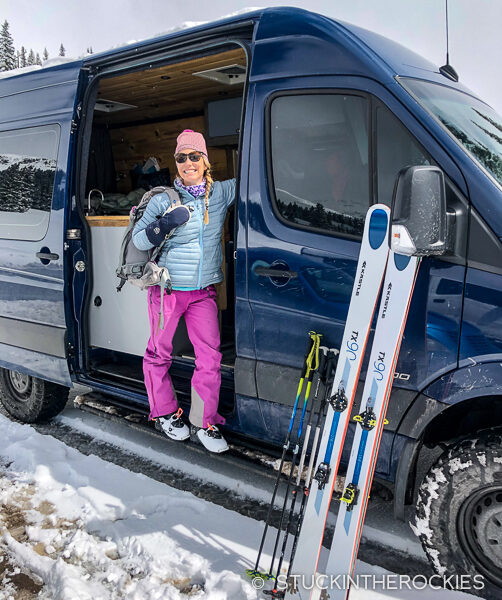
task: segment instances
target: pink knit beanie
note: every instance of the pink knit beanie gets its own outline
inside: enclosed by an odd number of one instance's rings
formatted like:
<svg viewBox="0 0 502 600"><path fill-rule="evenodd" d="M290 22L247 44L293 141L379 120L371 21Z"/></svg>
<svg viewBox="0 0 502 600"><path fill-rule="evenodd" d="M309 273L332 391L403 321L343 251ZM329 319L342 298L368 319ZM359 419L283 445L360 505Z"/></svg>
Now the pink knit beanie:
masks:
<svg viewBox="0 0 502 600"><path fill-rule="evenodd" d="M185 129L177 138L177 147L176 145L175 155L182 151L186 149L192 149L198 151L202 153L207 157L207 149L205 140L202 134L189 129Z"/></svg>

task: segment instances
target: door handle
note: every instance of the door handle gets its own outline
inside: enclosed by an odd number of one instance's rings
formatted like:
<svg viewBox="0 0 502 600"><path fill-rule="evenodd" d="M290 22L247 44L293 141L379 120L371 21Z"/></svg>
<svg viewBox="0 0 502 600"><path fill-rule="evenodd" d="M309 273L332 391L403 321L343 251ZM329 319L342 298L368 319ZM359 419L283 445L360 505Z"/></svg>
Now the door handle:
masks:
<svg viewBox="0 0 502 600"><path fill-rule="evenodd" d="M263 267L259 266L254 269L254 271L257 275L266 277L281 278L293 279L298 277L298 272L282 269L276 269Z"/></svg>
<svg viewBox="0 0 502 600"><path fill-rule="evenodd" d="M59 259L59 255L55 253L47 252L37 252L35 256L41 260L45 260L50 261Z"/></svg>

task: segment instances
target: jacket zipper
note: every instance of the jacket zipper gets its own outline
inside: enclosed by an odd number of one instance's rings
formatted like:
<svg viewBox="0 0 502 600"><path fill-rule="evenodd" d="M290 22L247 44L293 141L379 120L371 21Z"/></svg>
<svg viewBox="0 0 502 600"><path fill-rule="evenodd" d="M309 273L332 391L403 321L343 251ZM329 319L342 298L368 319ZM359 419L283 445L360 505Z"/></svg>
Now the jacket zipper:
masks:
<svg viewBox="0 0 502 600"><path fill-rule="evenodd" d="M202 272L203 252L204 246L203 242L204 222L201 208L202 204L202 200L197 199L197 205L199 214L201 221L201 225L199 238L200 252L199 270L197 287L199 290L201 286Z"/></svg>

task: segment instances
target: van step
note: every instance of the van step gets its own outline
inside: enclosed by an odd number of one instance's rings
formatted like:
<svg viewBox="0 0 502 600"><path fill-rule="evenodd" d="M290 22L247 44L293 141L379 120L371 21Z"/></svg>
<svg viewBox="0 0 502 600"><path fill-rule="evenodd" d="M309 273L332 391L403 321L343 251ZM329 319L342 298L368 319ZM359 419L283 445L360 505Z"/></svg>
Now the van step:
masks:
<svg viewBox="0 0 502 600"><path fill-rule="evenodd" d="M73 401L76 408L128 426L139 431L145 432L155 437L164 439L167 443L182 443L170 440L155 428L153 421L149 421L147 414L131 408L126 408L115 403L117 399L92 391L87 393L76 396ZM276 456L258 450L242 444L242 440L238 440L229 432L225 432L225 436L229 443L230 450L222 455L215 454L214 458L218 460L239 460L243 467L259 469L260 473L268 475L275 478L279 463ZM190 443L190 449L197 453L204 452L203 448ZM283 473L289 472L283 467Z"/></svg>

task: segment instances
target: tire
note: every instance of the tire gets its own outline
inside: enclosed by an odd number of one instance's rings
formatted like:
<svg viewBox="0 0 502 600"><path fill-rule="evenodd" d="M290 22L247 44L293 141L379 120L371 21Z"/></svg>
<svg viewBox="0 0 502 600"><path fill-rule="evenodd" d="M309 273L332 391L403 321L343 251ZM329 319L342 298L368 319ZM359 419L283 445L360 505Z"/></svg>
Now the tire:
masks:
<svg viewBox="0 0 502 600"><path fill-rule="evenodd" d="M37 423L49 420L61 412L64 408L68 399L69 388L15 371L0 368L0 401L9 415L18 420L27 423Z"/></svg>
<svg viewBox="0 0 502 600"><path fill-rule="evenodd" d="M431 564L438 575L446 577L453 575L451 587L461 587L460 575L469 575L471 589L463 588L467 592L491 599L502 598L502 433L493 431L480 434L478 438L465 440L455 445L442 455L431 469L420 487L415 518L415 523L412 527L419 538ZM484 578L484 589L480 589L481 578Z"/></svg>

